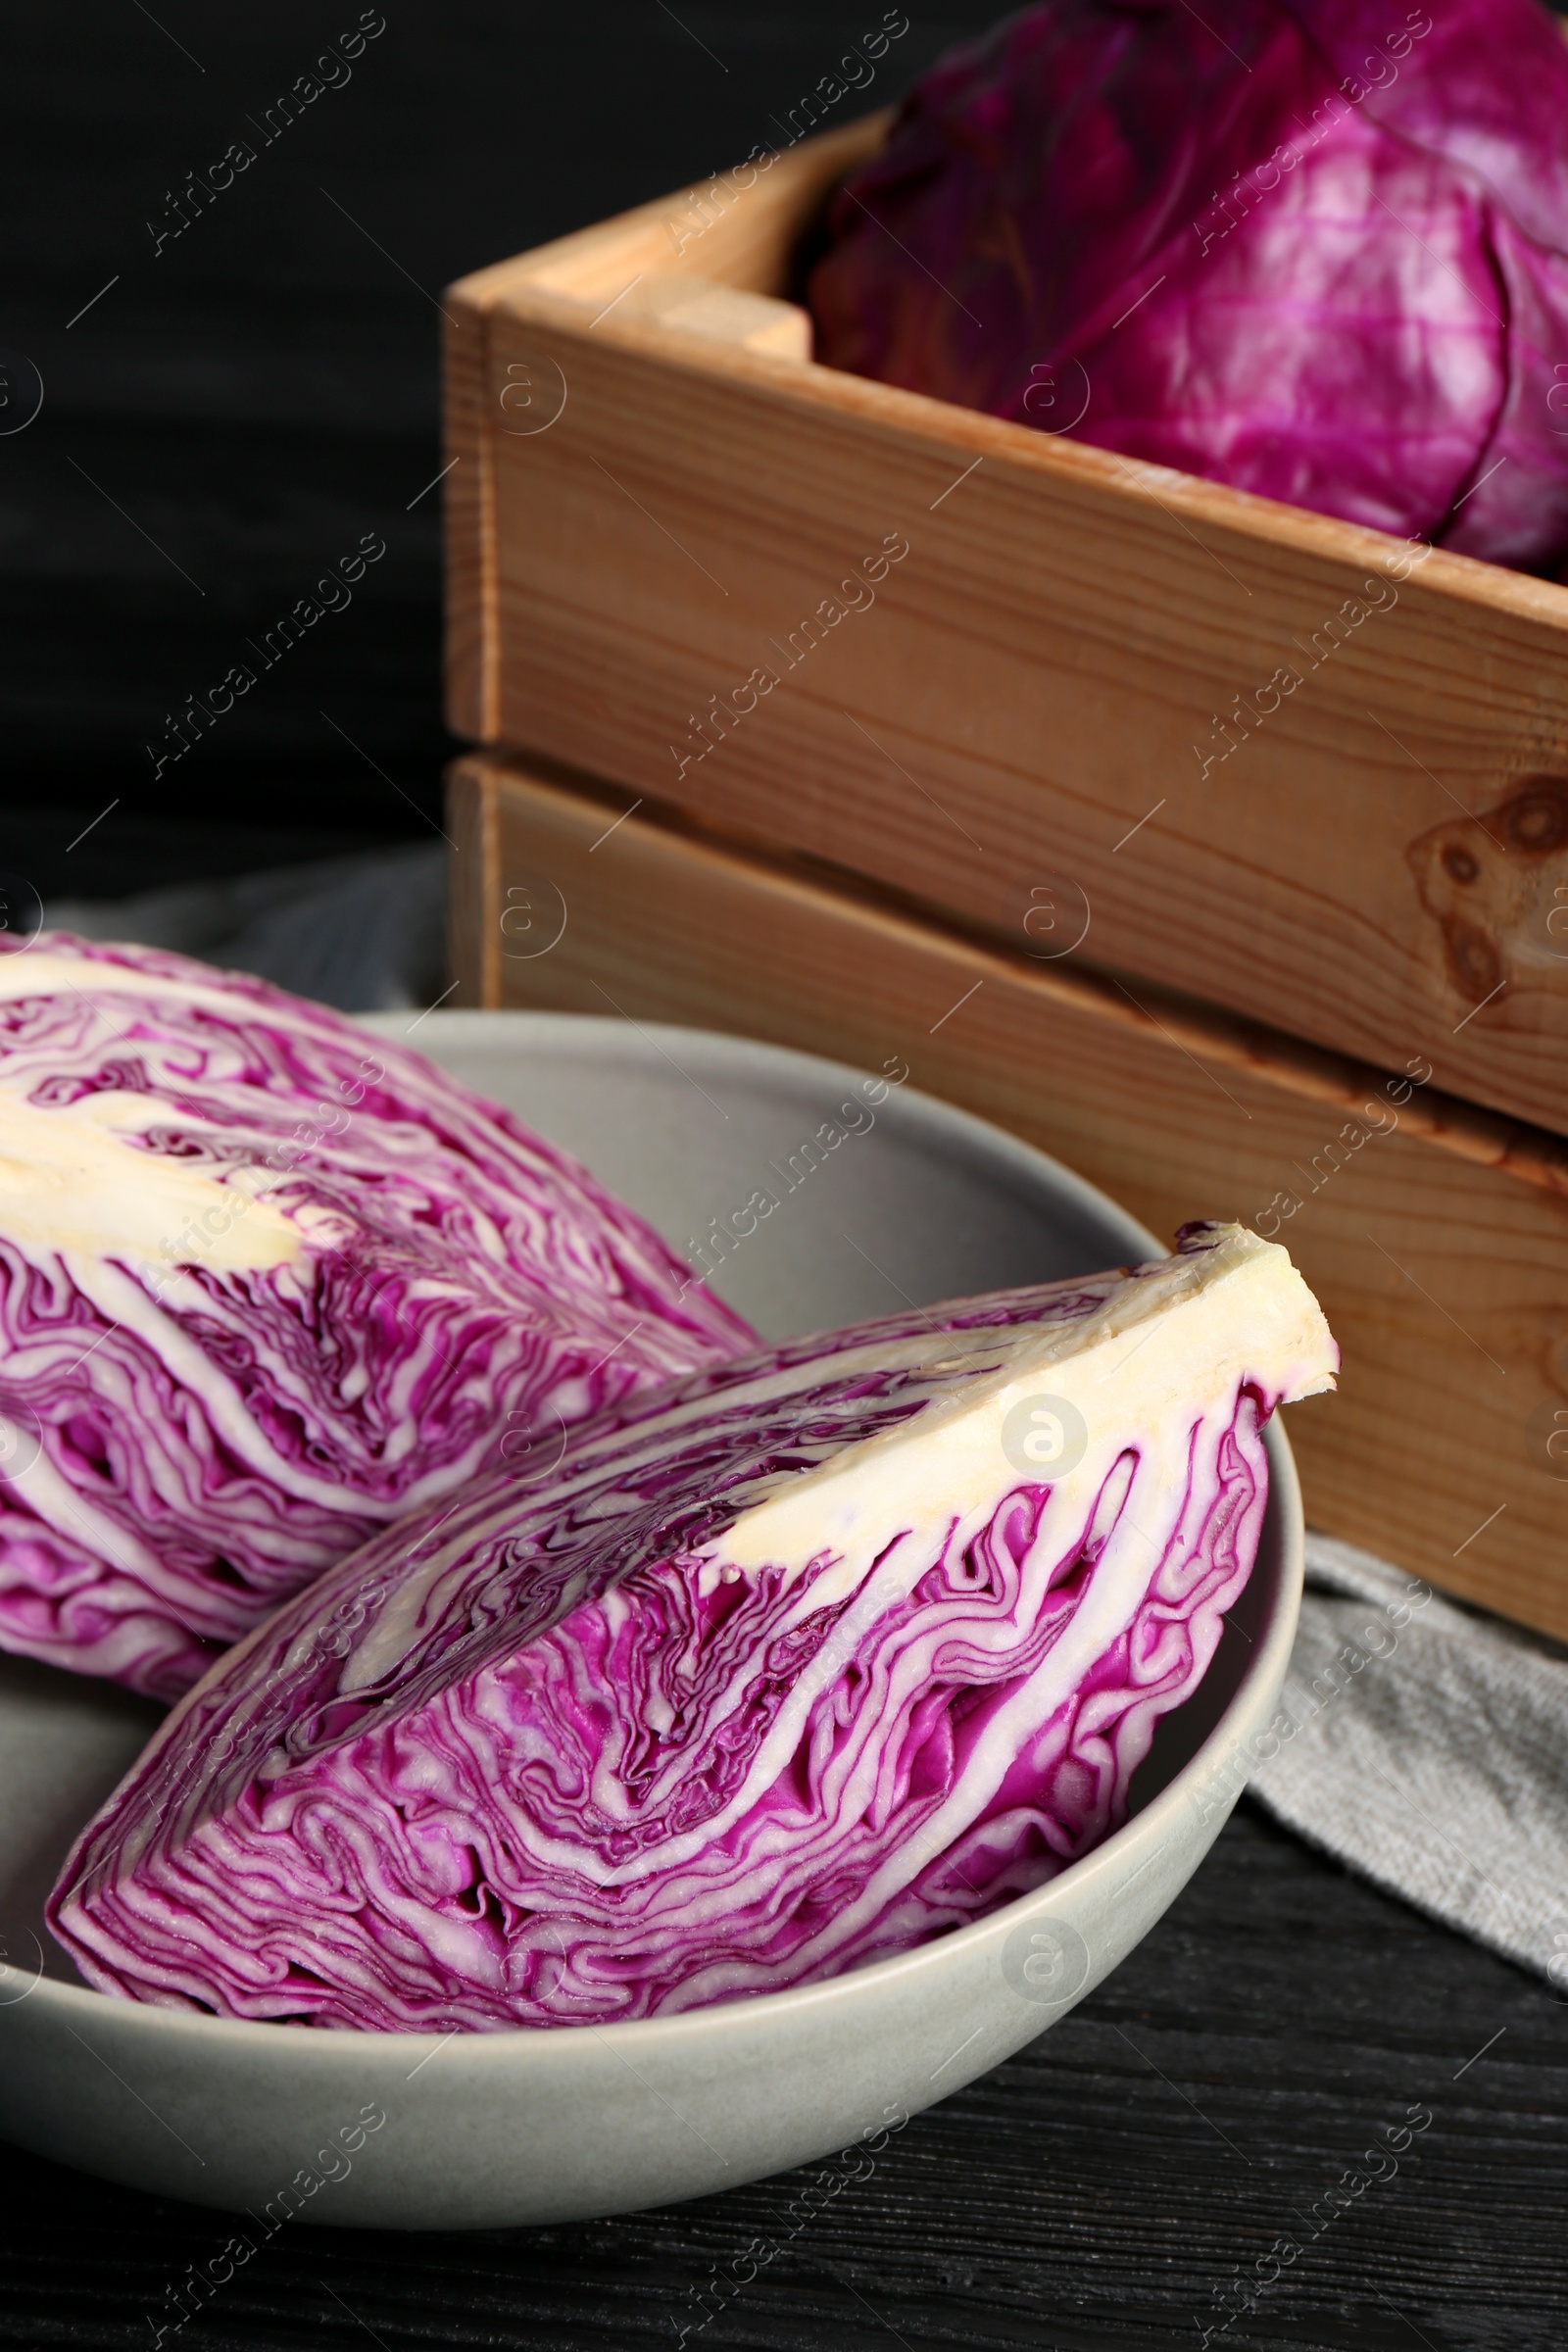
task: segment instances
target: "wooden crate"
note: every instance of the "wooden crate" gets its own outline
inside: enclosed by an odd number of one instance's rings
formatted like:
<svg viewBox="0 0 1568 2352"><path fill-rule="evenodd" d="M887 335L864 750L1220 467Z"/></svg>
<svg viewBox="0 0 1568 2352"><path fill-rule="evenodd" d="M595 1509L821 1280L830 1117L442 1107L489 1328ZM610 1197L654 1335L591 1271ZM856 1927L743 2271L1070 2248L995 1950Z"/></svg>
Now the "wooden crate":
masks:
<svg viewBox="0 0 1568 2352"><path fill-rule="evenodd" d="M835 180L882 137L877 118L696 191L651 205L466 279L448 292L450 716L460 735L540 752L718 826L879 879L1016 946L1089 919L1081 954L1102 968L1151 978L1394 1070L1424 1054L1448 1091L1568 1133L1568 589L1295 510L810 364L788 294L795 250Z"/></svg>
<svg viewBox="0 0 1568 2352"><path fill-rule="evenodd" d="M450 825L459 846L454 926L463 1002L542 1006L724 1028L875 1067L902 1055L915 1084L996 1121L1080 1169L1164 1236L1191 1216L1235 1217L1286 1242L1326 1308L1346 1354L1341 1394L1295 1408L1290 1423L1313 1522L1525 1621L1568 1637L1568 1486L1553 1474L1551 1437L1568 1429L1568 1145L1409 1082L1186 1004L1146 984L1119 985L1068 961L1041 962L918 915L877 892L662 822L611 796L488 756L470 756L453 769Z"/></svg>

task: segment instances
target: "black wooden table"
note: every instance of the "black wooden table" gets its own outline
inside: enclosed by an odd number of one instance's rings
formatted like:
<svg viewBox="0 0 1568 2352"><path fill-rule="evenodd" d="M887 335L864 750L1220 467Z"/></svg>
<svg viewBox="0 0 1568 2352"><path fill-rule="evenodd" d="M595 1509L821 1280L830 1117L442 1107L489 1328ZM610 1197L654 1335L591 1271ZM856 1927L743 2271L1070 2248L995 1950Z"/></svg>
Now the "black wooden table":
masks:
<svg viewBox="0 0 1568 2352"><path fill-rule="evenodd" d="M1210 2344L1328 2352L1562 2352L1568 2334L1568 2007L1537 1982L1350 1879L1244 1804L1193 1884L1158 1927L1098 1993L1016 2058L893 2133L882 2148L679 2207L565 2228L422 2236L295 2226L273 2238L176 2336L185 2351L526 2346L538 2352L688 2344L712 2352L875 2352L883 2346L1030 2347L1042 2352L1156 2352ZM0 2147L0 2345L151 2347L173 2289L228 2236L220 2217L106 2185Z"/></svg>
<svg viewBox="0 0 1568 2352"><path fill-rule="evenodd" d="M10 228L0 339L42 369L47 398L36 424L0 442L1 863L52 894L111 895L427 826L439 803L439 605L434 293L445 278L718 168L744 152L882 9L842 0L602 0L569 12L474 0L394 0L351 85L323 99L176 243L155 252L145 222L360 12L294 0L219 12L182 0L83 0L8 24L0 195ZM1568 2347L1568 2011L1533 1981L1354 1883L1244 1808L1173 1912L1098 1995L1015 2060L893 2134L880 2154L662 2212L566 2229L421 2238L298 2228L280 2235L171 2342L190 2346L531 2346L877 2347L881 2344L1120 2348L1223 2345L1447 2352ZM0 2344L148 2347L180 2280L227 2235L220 2218L98 2183L0 2146ZM155 780L143 743L330 559L371 526L389 543L373 584L229 730ZM911 26L870 102L999 11L987 0L910 1Z"/></svg>

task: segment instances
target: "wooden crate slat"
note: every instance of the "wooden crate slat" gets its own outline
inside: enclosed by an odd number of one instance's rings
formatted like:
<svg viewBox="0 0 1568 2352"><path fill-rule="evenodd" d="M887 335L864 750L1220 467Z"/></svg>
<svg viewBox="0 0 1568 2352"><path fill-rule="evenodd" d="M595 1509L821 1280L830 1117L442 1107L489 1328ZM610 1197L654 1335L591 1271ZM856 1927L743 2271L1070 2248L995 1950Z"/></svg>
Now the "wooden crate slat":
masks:
<svg viewBox="0 0 1568 2352"><path fill-rule="evenodd" d="M642 270L678 270L779 293L792 244L838 172L877 134L860 125L796 150L677 254L678 196L500 267L453 290L453 438L487 515L454 509L452 718L461 732L540 752L727 827L867 873L1014 942L1040 876L1062 876L1088 895L1092 956L1383 1064L1426 1053L1447 1090L1568 1132L1568 589L1441 552L1413 557L1383 536L812 366L706 342L605 305ZM790 666L790 636L891 532L909 552ZM498 402L510 369L559 370L566 403L545 431L510 432ZM766 667L780 680L735 720L736 689ZM1302 679L1269 710L1270 681L1289 663ZM718 702L710 751L692 724Z"/></svg>
<svg viewBox="0 0 1568 2352"><path fill-rule="evenodd" d="M1289 1417L1314 1522L1520 1619L1568 1636L1568 1486L1549 1474L1541 1418L1568 1400L1568 1152L1557 1140L1416 1088L1391 1130L1352 1149L1343 1138L1368 1102L1391 1103L1381 1072L1199 1014L1149 989L1134 1003L1067 964L1032 964L852 889L632 813L601 838L627 804L479 755L457 763L452 812L464 861L485 875L457 943L466 1000L605 1012L740 1031L872 1067L901 1054L917 1084L995 1120L1080 1169L1163 1235L1192 1215L1233 1217L1279 1232L1323 1301L1347 1356L1340 1396L1299 1406ZM550 954L511 958L499 924L509 886L560 890L568 920ZM1285 1218L1280 1193L1301 1202Z"/></svg>

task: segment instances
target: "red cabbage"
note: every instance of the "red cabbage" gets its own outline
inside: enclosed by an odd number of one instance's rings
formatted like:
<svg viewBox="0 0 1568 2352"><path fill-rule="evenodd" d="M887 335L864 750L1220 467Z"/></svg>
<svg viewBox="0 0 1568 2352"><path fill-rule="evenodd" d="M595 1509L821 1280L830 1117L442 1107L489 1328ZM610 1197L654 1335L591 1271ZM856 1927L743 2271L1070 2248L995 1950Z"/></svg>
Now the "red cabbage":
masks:
<svg viewBox="0 0 1568 2352"><path fill-rule="evenodd" d="M1568 552L1568 44L1538 0L1446 0L1441 9L1350 0L1048 0L944 59L907 99L884 151L852 178L831 209L831 248L809 278L818 358L826 363L1294 504L1524 568L1552 568Z"/></svg>
<svg viewBox="0 0 1568 2352"><path fill-rule="evenodd" d="M733 1353L756 1336L698 1286L655 1235L569 1159L405 1048L379 1043L325 1009L176 956L45 935L31 949L0 940L0 1645L172 1698L267 1612L393 1519L454 1490L504 1447L539 1442L622 1395Z"/></svg>
<svg viewBox="0 0 1568 2352"><path fill-rule="evenodd" d="M1285 1250L1238 1228L1191 1228L1182 1254L1152 1266L918 1312L774 1348L617 1406L573 1434L554 1478L529 1490L501 1472L373 1541L256 1632L186 1698L76 1846L50 1908L53 1928L94 1986L166 2005L326 2026L437 2031L611 2021L671 2012L837 1973L964 1923L1052 1877L1117 1826L1157 1718L1195 1690L1252 1565L1267 1490L1260 1425L1277 1401L1332 1386L1339 1351Z"/></svg>

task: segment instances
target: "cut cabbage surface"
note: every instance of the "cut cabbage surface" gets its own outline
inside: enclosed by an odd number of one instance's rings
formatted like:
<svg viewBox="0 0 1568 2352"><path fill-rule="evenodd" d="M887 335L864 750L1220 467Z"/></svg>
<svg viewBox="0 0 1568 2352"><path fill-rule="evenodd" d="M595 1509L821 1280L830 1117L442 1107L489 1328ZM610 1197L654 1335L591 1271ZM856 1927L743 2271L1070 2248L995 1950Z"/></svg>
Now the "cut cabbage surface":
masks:
<svg viewBox="0 0 1568 2352"><path fill-rule="evenodd" d="M1169 1261L990 1297L787 1344L617 1405L569 1436L558 1465L530 1486L501 1471L369 1543L251 1637L187 1697L77 1846L51 1906L54 1930L95 1986L242 2018L420 2031L612 2023L769 1991L835 1974L963 1925L1058 1873L1117 1826L1157 1719L1196 1690L1253 1564L1268 1488L1261 1425L1275 1404L1332 1387L1339 1351L1286 1250L1236 1227L1195 1227Z"/></svg>
<svg viewBox="0 0 1568 2352"><path fill-rule="evenodd" d="M1368 553L1381 574L1344 600L1309 669L1351 628L1393 602L1426 544L1561 577L1568 554L1568 47L1539 0L1446 0L1430 9L1396 0L1044 0L946 54L906 96L882 146L834 195L808 291L819 362L1108 449L1132 481L1135 461L1203 477L1423 543L1412 553ZM1280 650L1292 677L1300 637ZM1180 490L1144 475L1156 500Z"/></svg>
<svg viewBox="0 0 1568 2352"><path fill-rule="evenodd" d="M0 1646L172 1698L259 1619L387 1522L466 1481L503 1446L536 1445L616 1397L755 1345L755 1333L699 1287L654 1233L568 1157L402 1046L379 1041L323 1008L177 956L43 934L32 947L0 937Z"/></svg>

